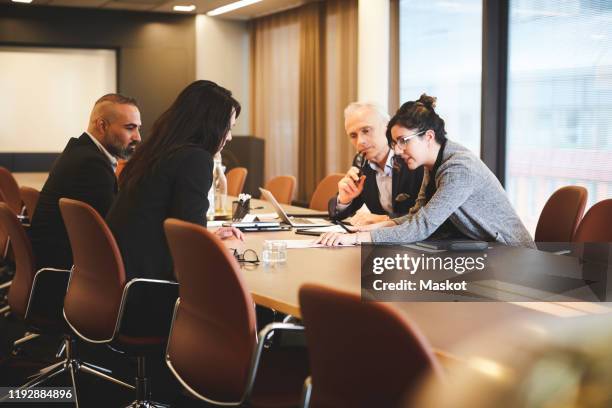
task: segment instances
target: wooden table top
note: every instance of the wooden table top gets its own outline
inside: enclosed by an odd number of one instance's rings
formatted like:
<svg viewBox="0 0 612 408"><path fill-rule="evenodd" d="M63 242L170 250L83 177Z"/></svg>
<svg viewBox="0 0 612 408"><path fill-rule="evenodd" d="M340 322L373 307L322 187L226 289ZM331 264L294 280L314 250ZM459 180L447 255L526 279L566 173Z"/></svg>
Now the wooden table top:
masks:
<svg viewBox="0 0 612 408"><path fill-rule="evenodd" d="M504 326L508 330L531 330L540 321L569 318L591 314L608 313L612 311L606 303L566 302L392 302L391 305L399 310L422 330L436 349L451 350L460 342L474 334L496 326ZM256 303L289 314L300 317L298 290L304 283L315 283L357 294L361 294L360 247L339 248L287 249L287 263L272 265L246 265L242 267L246 283ZM225 241L226 246L240 250L254 249L260 257L265 240L289 239L294 240L312 240L313 237L298 235L293 232L249 232L244 243L233 240ZM256 213L270 213L274 211L268 202L253 199L251 207L264 207L251 212ZM307 209L297 207L283 206L290 213L309 213Z"/></svg>

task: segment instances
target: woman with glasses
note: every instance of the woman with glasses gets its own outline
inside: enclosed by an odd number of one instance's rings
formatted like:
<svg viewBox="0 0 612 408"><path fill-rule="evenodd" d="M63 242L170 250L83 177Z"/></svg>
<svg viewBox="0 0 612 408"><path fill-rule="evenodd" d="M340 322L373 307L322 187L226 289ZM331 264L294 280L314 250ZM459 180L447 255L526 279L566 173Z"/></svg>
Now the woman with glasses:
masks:
<svg viewBox="0 0 612 408"><path fill-rule="evenodd" d="M213 180L213 157L232 138L231 130L241 109L240 104L232 96L231 92L211 81L198 80L187 86L168 109L155 122L148 138L138 147L122 172L119 181L119 193L107 216L107 222L115 237L123 257L127 278L174 279L172 263L163 228L165 218L176 218L206 226L206 213L209 206L207 195ZM243 233L231 226L215 230L218 237L243 239Z"/></svg>
<svg viewBox="0 0 612 408"><path fill-rule="evenodd" d="M352 234L328 233L319 237L318 242L331 246L353 244L364 242L404 243L421 241L429 238L442 239L468 239L498 242L513 246L535 247L533 240L511 205L503 188L495 176L481 160L469 150L458 143L447 139L444 121L435 111L435 98L424 94L418 100L405 103L388 123L387 138L397 157L404 161L411 171L423 165L425 172L417 202L407 215L387 221L362 227Z"/></svg>

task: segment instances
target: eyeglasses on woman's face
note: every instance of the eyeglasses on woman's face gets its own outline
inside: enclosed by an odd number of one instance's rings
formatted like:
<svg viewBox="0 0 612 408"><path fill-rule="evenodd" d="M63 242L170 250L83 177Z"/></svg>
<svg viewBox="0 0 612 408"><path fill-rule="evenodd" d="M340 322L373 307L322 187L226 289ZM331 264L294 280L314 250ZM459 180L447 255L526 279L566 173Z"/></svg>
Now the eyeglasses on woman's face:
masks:
<svg viewBox="0 0 612 408"><path fill-rule="evenodd" d="M398 137L396 140L392 140L390 144L390 147L395 150L397 146L399 149L404 149L408 144L410 140L418 136L420 136L426 133L426 131L422 131L412 135L402 136Z"/></svg>

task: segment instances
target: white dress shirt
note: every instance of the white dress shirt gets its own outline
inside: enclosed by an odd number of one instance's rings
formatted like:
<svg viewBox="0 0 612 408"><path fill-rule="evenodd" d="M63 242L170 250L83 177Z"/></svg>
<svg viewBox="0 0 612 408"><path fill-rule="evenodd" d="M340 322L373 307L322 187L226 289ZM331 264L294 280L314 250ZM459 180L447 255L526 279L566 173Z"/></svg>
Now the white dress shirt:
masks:
<svg viewBox="0 0 612 408"><path fill-rule="evenodd" d="M90 137L93 142L94 142L101 152L105 154L109 160L114 172L116 170L118 162L116 158L108 152L106 148L94 137L86 131L85 133Z"/></svg>

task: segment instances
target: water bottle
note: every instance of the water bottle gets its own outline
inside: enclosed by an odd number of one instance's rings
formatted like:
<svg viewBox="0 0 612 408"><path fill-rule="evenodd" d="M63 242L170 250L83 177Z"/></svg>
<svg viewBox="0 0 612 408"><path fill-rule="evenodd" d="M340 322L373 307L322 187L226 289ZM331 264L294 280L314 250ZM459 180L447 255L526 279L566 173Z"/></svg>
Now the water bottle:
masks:
<svg viewBox="0 0 612 408"><path fill-rule="evenodd" d="M208 221L213 221L215 217L215 193L214 172L213 174L213 184L212 184L207 196L209 205L206 213L206 217Z"/></svg>
<svg viewBox="0 0 612 408"><path fill-rule="evenodd" d="M221 154L217 153L214 159L214 177L215 191L214 195L215 203L215 214L223 216L227 215L227 180L225 174L225 166L222 165L222 161Z"/></svg>
<svg viewBox="0 0 612 408"><path fill-rule="evenodd" d="M213 179L212 184L210 189L208 193L208 203L209 205L207 210L206 217L208 221L212 221L215 219L216 201L216 197L217 181L218 177L217 172L217 154L214 158L213 175L212 173Z"/></svg>

